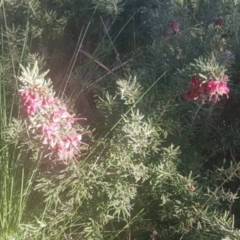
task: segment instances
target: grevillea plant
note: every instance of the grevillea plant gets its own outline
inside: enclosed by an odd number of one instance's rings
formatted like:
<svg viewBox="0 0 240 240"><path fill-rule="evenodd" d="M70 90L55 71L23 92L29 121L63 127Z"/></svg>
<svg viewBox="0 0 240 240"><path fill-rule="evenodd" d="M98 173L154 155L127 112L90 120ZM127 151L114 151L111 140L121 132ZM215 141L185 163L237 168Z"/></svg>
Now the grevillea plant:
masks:
<svg viewBox="0 0 240 240"><path fill-rule="evenodd" d="M220 96L226 95L228 98L229 88L227 87L227 83L226 81L228 78L228 76L225 76L225 79L221 81L217 81L214 79L210 79L207 81L202 78L203 77L196 76L194 76L190 78L190 83L191 89L185 93L184 98L187 100L195 100L199 99L203 101L201 102L208 101L212 101L215 103L220 100Z"/></svg>
<svg viewBox="0 0 240 240"><path fill-rule="evenodd" d="M26 69L22 67L22 75L18 78L21 83L19 91L20 99L20 115L23 123L26 139L40 148L46 158L55 163L59 161L64 164L68 164L69 160L73 159L81 153L81 146L83 145L81 141L82 137L82 133L74 124L78 118L68 112L67 107L63 104L59 98L55 97L55 93L52 88L52 84L50 80L45 80L44 78L48 72L39 75L39 70L36 61L32 71L28 66Z"/></svg>
<svg viewBox="0 0 240 240"><path fill-rule="evenodd" d="M199 100L203 103L210 101L214 103L220 101L221 97L226 96L227 98L230 91L227 85L229 79L228 75L225 74L226 70L224 64L220 64L220 58L218 61L213 54L210 58L202 58L196 59L194 64L190 64L192 74L190 74L190 88L184 95L185 100Z"/></svg>

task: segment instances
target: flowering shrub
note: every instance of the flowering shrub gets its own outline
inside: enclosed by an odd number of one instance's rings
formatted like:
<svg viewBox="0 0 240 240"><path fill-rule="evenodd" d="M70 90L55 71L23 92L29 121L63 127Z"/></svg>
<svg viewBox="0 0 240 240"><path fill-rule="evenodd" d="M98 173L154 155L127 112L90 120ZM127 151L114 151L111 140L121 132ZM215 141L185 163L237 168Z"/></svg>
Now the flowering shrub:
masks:
<svg viewBox="0 0 240 240"><path fill-rule="evenodd" d="M1 100L4 95L2 84L11 83L7 87L7 100L2 103L11 101L15 86L10 80L16 63L49 57L48 65L53 73L55 84L64 84L81 111L86 112L90 126L94 131L93 147L79 164L70 164L62 171L37 172L35 161L25 161L30 157L34 160L43 157L28 151L33 146L45 154L41 161L66 164L83 152L82 130L76 127L76 118L54 93L51 84L38 75L37 70L24 70L20 78L21 86L19 93L21 115L19 131L27 141L23 149L24 158L8 157L13 148L11 144L5 154L0 153L2 172L7 181L0 177L3 192L7 190L8 198L2 195L0 219L13 215L18 216L0 224L11 227L14 219L21 220L20 228L9 231L13 236L6 239L126 239L166 239L170 240L181 239L187 240L198 239L207 240L240 239L239 188L240 123L239 116L239 58L239 22L240 0L208 1L182 1L150 0L128 1L114 0L44 1L36 0L30 6L28 1L5 1L3 8L8 10L6 17L13 29L3 25L1 43ZM26 184L32 192L28 193L10 186L24 185L19 179L26 180L26 173L32 173L33 177ZM17 161L21 167L15 172L23 172L24 176L16 175L14 182L9 181ZM227 74L231 76L232 88L230 100L218 102L229 95ZM26 204L12 204L15 198L19 202L18 195L26 196ZM14 205L23 206L25 212L15 213ZM89 52L89 56L80 56L80 47ZM3 117L4 107L1 103L1 123L8 122ZM103 73L110 68L116 76ZM192 104L182 99L183 91L186 100L197 101ZM61 38L62 28L67 23L67 27ZM79 92L85 96L75 97ZM124 78L124 74L135 77ZM190 86L186 91L186 81ZM57 8L55 2L61 2ZM48 52L47 47L54 47Z"/></svg>
<svg viewBox="0 0 240 240"><path fill-rule="evenodd" d="M68 112L66 106L62 104L60 100L56 97L54 97L55 94L52 90L51 84L45 82L44 78L40 78L35 74L29 75L29 71L25 71L19 79L23 84L21 89L19 91L21 99L21 116L25 123L27 132L28 140L29 140L35 143L44 151L45 155L54 162L59 160L65 164L67 164L69 160L74 158L80 151L82 135L75 129L73 125L77 119Z"/></svg>
<svg viewBox="0 0 240 240"><path fill-rule="evenodd" d="M215 103L220 100L220 96L226 95L228 98L229 89L227 86L227 82L225 81L217 81L214 79L210 79L207 81L202 78L198 76L195 76L191 77L190 82L191 89L185 93L184 98L187 100L195 100L199 99L203 101L204 102L205 100L212 101ZM225 80L229 77L225 76Z"/></svg>

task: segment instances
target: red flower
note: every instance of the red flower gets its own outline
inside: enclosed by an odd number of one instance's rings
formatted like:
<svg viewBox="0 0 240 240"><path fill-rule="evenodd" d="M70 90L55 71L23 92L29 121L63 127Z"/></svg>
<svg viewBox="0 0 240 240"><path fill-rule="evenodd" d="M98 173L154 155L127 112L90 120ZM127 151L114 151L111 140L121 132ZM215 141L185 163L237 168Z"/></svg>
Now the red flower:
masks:
<svg viewBox="0 0 240 240"><path fill-rule="evenodd" d="M188 91L189 92L185 93L184 98L187 100L194 100L198 99L200 95L199 92L198 92L195 90L190 91L192 90Z"/></svg>
<svg viewBox="0 0 240 240"><path fill-rule="evenodd" d="M191 89L184 94L184 98L187 100L195 100L200 99L204 102L207 98L208 101L214 101L215 103L220 100L220 96L226 95L228 98L229 89L227 86L227 82L225 81L217 81L214 79L210 79L206 82L205 83L203 78L197 76L193 76L190 80ZM228 76L224 76L223 80L224 79L228 79Z"/></svg>
<svg viewBox="0 0 240 240"><path fill-rule="evenodd" d="M203 81L203 79L202 78L197 76L193 76L190 80L191 84L191 87L195 89L198 88Z"/></svg>
<svg viewBox="0 0 240 240"><path fill-rule="evenodd" d="M217 26L223 26L224 24L224 22L222 18L218 18L217 20L216 18L214 25Z"/></svg>

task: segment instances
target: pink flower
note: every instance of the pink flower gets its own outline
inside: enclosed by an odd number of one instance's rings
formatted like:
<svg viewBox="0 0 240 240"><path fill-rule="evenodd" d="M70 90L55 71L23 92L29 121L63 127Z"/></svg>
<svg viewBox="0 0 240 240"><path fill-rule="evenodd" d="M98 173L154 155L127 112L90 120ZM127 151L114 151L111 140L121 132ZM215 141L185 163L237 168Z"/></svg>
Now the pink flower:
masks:
<svg viewBox="0 0 240 240"><path fill-rule="evenodd" d="M48 134L44 136L43 136L41 140L41 143L44 145L50 145L48 146L52 149L55 147L56 143L56 135L52 134Z"/></svg>
<svg viewBox="0 0 240 240"><path fill-rule="evenodd" d="M212 94L216 93L218 87L218 83L216 82L217 81L211 80L205 83L205 88L207 93Z"/></svg>
<svg viewBox="0 0 240 240"><path fill-rule="evenodd" d="M222 81L218 83L218 90L217 91L220 96L225 95L227 95L228 98L228 94L230 90L229 89L227 86L227 83L223 81Z"/></svg>
<svg viewBox="0 0 240 240"><path fill-rule="evenodd" d="M61 113L58 111L56 111L52 113L51 118L52 122L56 123L61 121L62 117Z"/></svg>
<svg viewBox="0 0 240 240"><path fill-rule="evenodd" d="M71 143L68 137L63 137L58 143L57 145L56 143L55 149L54 149L59 159L63 160L67 160L74 157L75 153L74 155L74 149L75 148L71 147Z"/></svg>
<svg viewBox="0 0 240 240"><path fill-rule="evenodd" d="M38 93L36 92L30 91L30 93L29 94L34 101L37 102L40 100L40 97Z"/></svg>
<svg viewBox="0 0 240 240"><path fill-rule="evenodd" d="M80 144L81 139L81 135L73 134L74 135L70 135L69 137L73 146L76 147Z"/></svg>
<svg viewBox="0 0 240 240"><path fill-rule="evenodd" d="M34 100L29 97L26 97L24 100L23 105L27 107L30 107L34 105Z"/></svg>
<svg viewBox="0 0 240 240"><path fill-rule="evenodd" d="M229 88L227 86L227 82L223 81L219 81L219 82L212 80L210 80L210 81L206 83L206 87L207 93L208 93L210 97L209 100L211 100L213 96L215 96L214 101L216 102L220 100L219 96L221 96L226 95L228 98Z"/></svg>
<svg viewBox="0 0 240 240"><path fill-rule="evenodd" d="M21 97L24 98L28 96L30 94L28 92L30 91L26 90L25 91L21 91L20 94Z"/></svg>
<svg viewBox="0 0 240 240"><path fill-rule="evenodd" d="M62 118L68 118L70 115L68 112L66 107L60 107L59 110L60 115L61 113Z"/></svg>
<svg viewBox="0 0 240 240"><path fill-rule="evenodd" d="M171 23L170 26L175 33L178 33L180 30L179 26L180 28L180 24L176 21L175 21Z"/></svg>
<svg viewBox="0 0 240 240"><path fill-rule="evenodd" d="M76 119L68 112L66 107L62 105L59 99L51 96L51 91L48 91L48 89L35 86L32 86L28 89L20 91L21 103L21 116L26 118L26 123L30 125L30 131L28 137L33 141L37 142L41 148L53 163L59 160L65 164L67 164L69 159L73 159L76 154L80 152L81 139L82 139L81 135L77 133L73 126ZM40 134L40 140L34 136L36 133ZM34 119L28 119L28 117L35 114Z"/></svg>
<svg viewBox="0 0 240 240"><path fill-rule="evenodd" d="M23 103L24 109L27 115L32 115L36 113L39 107L41 107L42 103L41 99L38 93L28 90L24 90L26 91L21 92L22 101Z"/></svg>
<svg viewBox="0 0 240 240"><path fill-rule="evenodd" d="M228 97L229 89L227 86L227 82L225 81L216 81L215 79L211 79L206 82L205 83L203 78L197 76L193 76L190 80L191 90L187 91L184 95L185 100L195 100L200 99L204 102L207 98L210 102L213 98L214 103L215 102L219 101L221 99L218 97L225 95ZM225 76L221 79L228 79L228 76Z"/></svg>
<svg viewBox="0 0 240 240"><path fill-rule="evenodd" d="M60 100L57 98L55 98L47 96L48 97L44 97L42 101L42 106L47 108L51 107L55 105L59 105L60 104Z"/></svg>
<svg viewBox="0 0 240 240"><path fill-rule="evenodd" d="M75 118L72 117L68 117L67 120L66 127L71 128L72 128L72 124L75 122Z"/></svg>
<svg viewBox="0 0 240 240"><path fill-rule="evenodd" d="M42 106L45 107L49 107L50 103L49 105L49 98L43 98L42 102Z"/></svg>
<svg viewBox="0 0 240 240"><path fill-rule="evenodd" d="M81 135L79 135L75 133L71 134L72 135L62 137L55 147L55 151L59 158L60 158L63 160L65 160L69 158L73 158L75 154L79 152L79 149L81 141Z"/></svg>
<svg viewBox="0 0 240 240"><path fill-rule="evenodd" d="M34 106L29 106L25 109L27 114L27 115L31 116L29 115L34 115L36 112L36 107Z"/></svg>

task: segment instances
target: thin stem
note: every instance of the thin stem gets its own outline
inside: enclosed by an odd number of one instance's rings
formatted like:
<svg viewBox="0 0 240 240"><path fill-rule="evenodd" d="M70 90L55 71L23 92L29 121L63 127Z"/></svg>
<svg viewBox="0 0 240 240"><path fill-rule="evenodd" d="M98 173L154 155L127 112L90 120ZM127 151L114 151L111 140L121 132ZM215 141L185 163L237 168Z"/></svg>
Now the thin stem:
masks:
<svg viewBox="0 0 240 240"><path fill-rule="evenodd" d="M199 112L202 106L202 103L201 103L198 108L196 112L195 113L193 120L188 133L187 135L188 137L191 133L194 123Z"/></svg>

